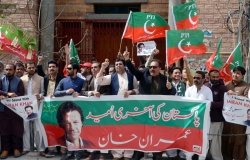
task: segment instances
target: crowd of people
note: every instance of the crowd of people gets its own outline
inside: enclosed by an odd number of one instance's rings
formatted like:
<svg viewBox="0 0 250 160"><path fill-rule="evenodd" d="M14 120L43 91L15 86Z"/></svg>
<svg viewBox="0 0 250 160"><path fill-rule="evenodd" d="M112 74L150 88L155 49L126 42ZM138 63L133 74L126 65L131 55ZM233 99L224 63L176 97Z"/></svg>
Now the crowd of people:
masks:
<svg viewBox="0 0 250 160"><path fill-rule="evenodd" d="M188 63L184 59L184 68L176 67L169 68L168 75L162 73L161 62L153 57L160 52L156 48L148 58L143 67L136 68L129 56L129 52L125 51L122 55L120 53L114 64L110 64L108 59L101 63L96 61L90 62L86 62L80 65L71 63L69 57L66 60L66 77L58 73L58 63L52 60L48 62L47 74L44 73L42 63L43 59L40 57L37 63L28 61L25 65L21 62L4 64L0 64L0 99L9 98L26 95L35 95L39 104L46 95L50 97L75 96L94 96L99 97L102 95L123 95L125 98L131 95L173 95L193 98L199 100L207 100L211 102L211 110L210 112L211 124L209 132L209 147L207 157L198 156L191 153L174 149L165 151L169 160L182 159L204 159L209 158L215 160L244 160L250 158L249 136L245 133L249 133L250 129L245 126L226 122L223 117L222 113L224 98L224 93L241 96L249 97L249 86L244 80L244 76L246 72L243 67L238 66L233 69L232 79L229 83L225 84L221 78L218 70L212 70L208 72L209 80L206 80L204 71L196 71L193 76L188 67ZM40 155L48 158L53 157L57 154L63 154L62 159L80 158L93 159L112 159L117 160L121 159L128 160L132 159L137 160L143 158L145 153L138 151L129 150L95 151L68 151L64 148L52 147L48 147L47 140L44 136L46 132L40 119L33 119L29 121L25 121L5 106L0 105L0 124L1 150L0 159L5 159L12 155L17 158L30 152L35 143L36 148ZM59 126L63 128L66 132L72 128L80 130L83 123L83 112L68 101L59 107L57 118ZM72 141L74 135L61 137L66 138L64 143L68 147L77 149L82 148L84 142L77 140L74 144ZM157 152L152 154L154 160L161 160L163 152ZM31 131L34 137L34 144L30 143L31 135ZM69 51L68 46L65 46L66 55L69 55ZM32 109L32 106L27 106L27 112ZM66 112L62 110L70 111L71 115ZM64 119L68 123L61 123ZM75 124L77 127L70 126ZM66 118L61 116L65 114ZM33 117L38 115L31 115Z"/></svg>

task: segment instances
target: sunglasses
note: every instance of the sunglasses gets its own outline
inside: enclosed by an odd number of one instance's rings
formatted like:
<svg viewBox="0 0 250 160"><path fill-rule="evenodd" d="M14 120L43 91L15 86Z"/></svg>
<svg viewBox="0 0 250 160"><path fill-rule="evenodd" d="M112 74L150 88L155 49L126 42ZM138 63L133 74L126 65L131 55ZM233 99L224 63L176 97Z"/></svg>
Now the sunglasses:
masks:
<svg viewBox="0 0 250 160"><path fill-rule="evenodd" d="M193 79L201 80L200 79L202 78L200 77L193 77Z"/></svg>
<svg viewBox="0 0 250 160"><path fill-rule="evenodd" d="M149 66L150 70L151 68L155 69L159 67L157 66Z"/></svg>
<svg viewBox="0 0 250 160"><path fill-rule="evenodd" d="M72 68L67 68L67 70L72 70Z"/></svg>

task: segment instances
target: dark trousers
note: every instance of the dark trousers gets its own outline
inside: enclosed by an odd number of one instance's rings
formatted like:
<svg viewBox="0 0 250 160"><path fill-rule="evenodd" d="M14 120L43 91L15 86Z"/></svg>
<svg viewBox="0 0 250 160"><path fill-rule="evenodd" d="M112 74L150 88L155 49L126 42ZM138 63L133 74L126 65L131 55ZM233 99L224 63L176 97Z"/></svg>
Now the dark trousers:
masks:
<svg viewBox="0 0 250 160"><path fill-rule="evenodd" d="M140 160L143 156L144 158L144 152L136 151L134 151L133 159L136 160ZM162 156L163 152L154 152L153 155L153 160L161 160L162 158Z"/></svg>
<svg viewBox="0 0 250 160"><path fill-rule="evenodd" d="M1 138L1 144L2 150L5 150L10 151L12 149L18 149L20 151L22 150L23 142L22 144L23 140L22 137L18 137L11 135L2 135Z"/></svg>

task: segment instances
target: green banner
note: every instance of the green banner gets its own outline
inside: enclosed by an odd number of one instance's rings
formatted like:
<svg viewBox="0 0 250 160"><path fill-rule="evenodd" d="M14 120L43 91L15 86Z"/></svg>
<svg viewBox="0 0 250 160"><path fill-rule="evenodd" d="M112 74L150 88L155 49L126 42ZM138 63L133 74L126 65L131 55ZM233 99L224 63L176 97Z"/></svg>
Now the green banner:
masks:
<svg viewBox="0 0 250 160"><path fill-rule="evenodd" d="M46 98L43 103L43 109L41 118L46 130L49 146L62 145L67 146L69 150L88 149L95 149L99 150L106 149L128 149L147 151L162 151L167 149L176 148L202 155L206 155L207 135L210 123L209 118L210 103L205 101L197 101L175 96L141 96L137 95L126 98L115 96L103 96L100 98L85 98L81 97L77 98L70 97L56 98ZM73 144L74 138L79 140L81 143ZM82 115L84 118L80 118ZM79 124L77 130L77 124Z"/></svg>

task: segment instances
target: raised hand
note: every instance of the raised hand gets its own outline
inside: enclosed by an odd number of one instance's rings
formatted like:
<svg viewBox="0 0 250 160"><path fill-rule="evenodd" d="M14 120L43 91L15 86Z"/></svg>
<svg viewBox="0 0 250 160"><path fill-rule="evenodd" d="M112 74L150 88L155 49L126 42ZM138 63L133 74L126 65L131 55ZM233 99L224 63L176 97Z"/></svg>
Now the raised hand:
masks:
<svg viewBox="0 0 250 160"><path fill-rule="evenodd" d="M129 53L126 49L123 54L123 56L125 60L129 60Z"/></svg>

